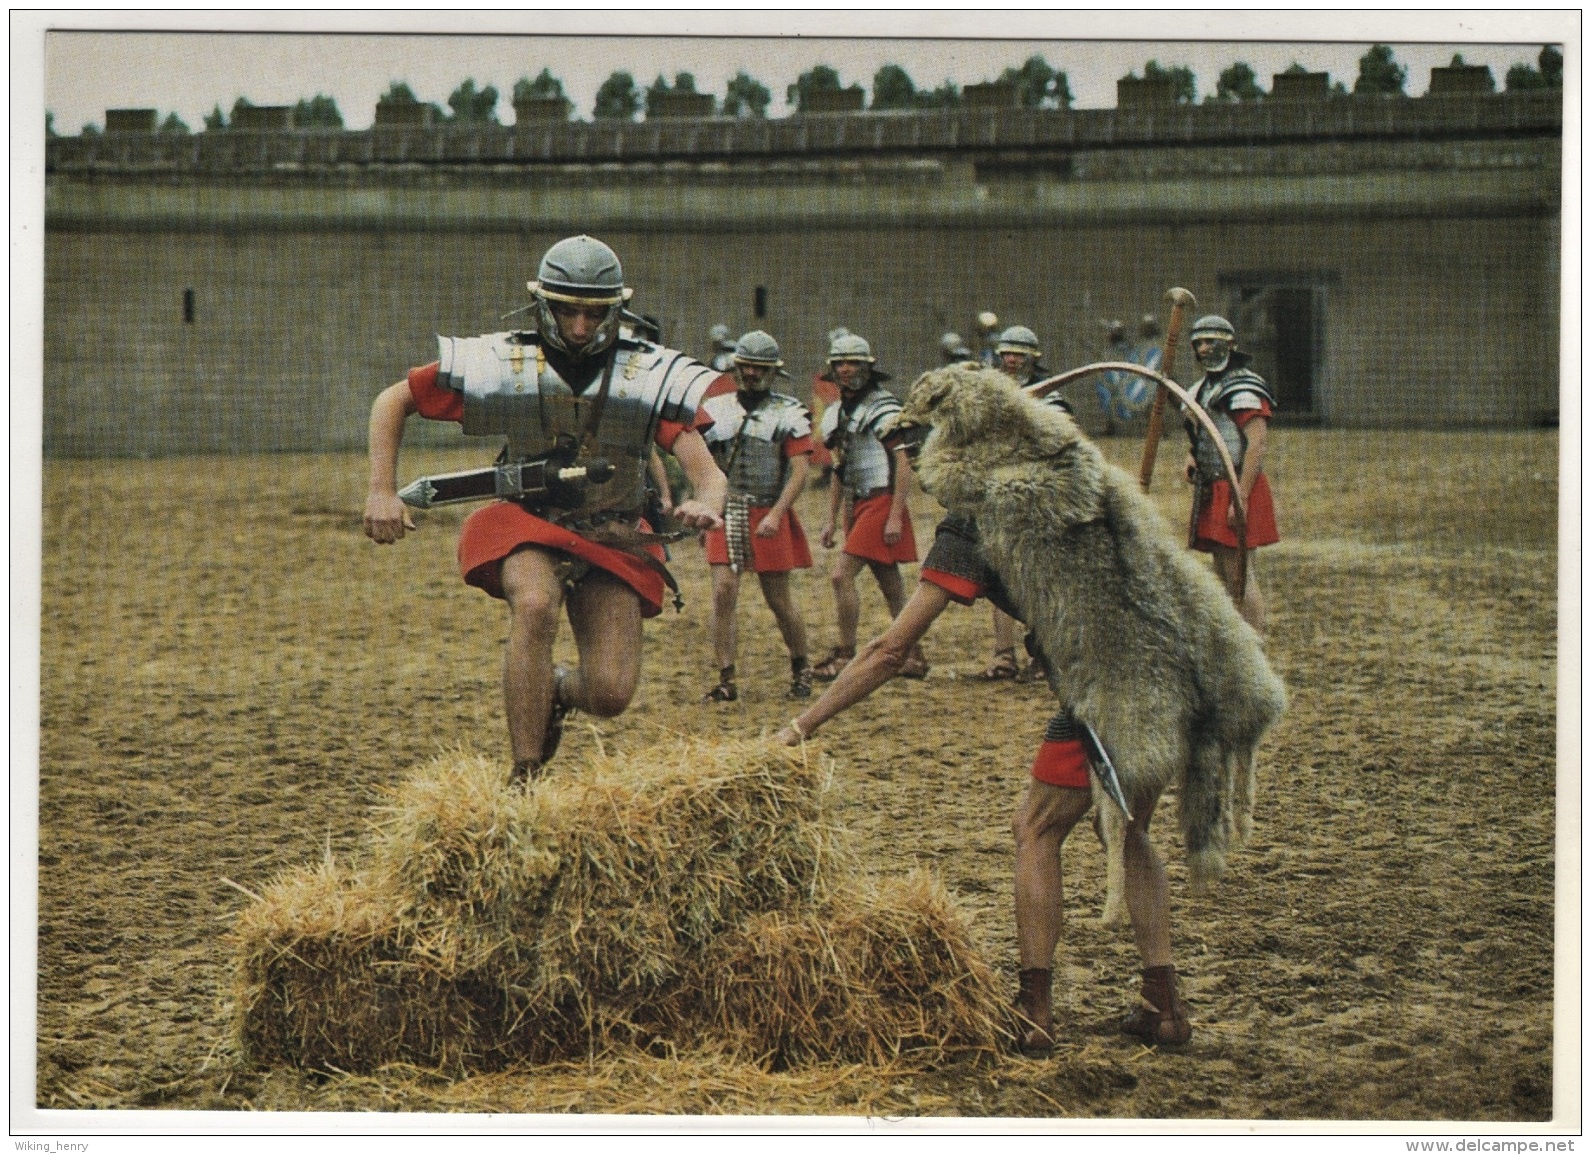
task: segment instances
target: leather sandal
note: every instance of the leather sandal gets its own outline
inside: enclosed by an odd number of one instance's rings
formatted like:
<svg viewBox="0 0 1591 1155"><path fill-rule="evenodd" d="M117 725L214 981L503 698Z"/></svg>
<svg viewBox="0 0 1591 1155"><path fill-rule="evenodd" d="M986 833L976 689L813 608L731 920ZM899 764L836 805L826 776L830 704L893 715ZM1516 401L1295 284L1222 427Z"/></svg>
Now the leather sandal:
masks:
<svg viewBox="0 0 1591 1155"><path fill-rule="evenodd" d="M1145 968L1138 1006L1122 1022L1122 1032L1153 1046L1180 1046L1188 1042L1192 1033L1185 1006L1177 995L1174 965Z"/></svg>
<svg viewBox="0 0 1591 1155"><path fill-rule="evenodd" d="M792 678L787 696L793 699L806 699L812 696L813 670L809 663L803 658L792 662Z"/></svg>
<svg viewBox="0 0 1591 1155"><path fill-rule="evenodd" d="M1005 648L995 652L992 664L976 676L981 680L992 682L1018 679L1020 672L1013 648Z"/></svg>
<svg viewBox="0 0 1591 1155"><path fill-rule="evenodd" d="M930 668L920 644L914 646L902 664L899 672L902 677L914 680L921 680L927 678Z"/></svg>
<svg viewBox="0 0 1591 1155"><path fill-rule="evenodd" d="M734 702L738 700L738 690L734 682L721 682L705 695L703 701L710 702Z"/></svg>
<svg viewBox="0 0 1591 1155"><path fill-rule="evenodd" d="M825 660L810 668L812 675L816 680L830 681L837 677L855 656L854 648L848 650L836 645Z"/></svg>

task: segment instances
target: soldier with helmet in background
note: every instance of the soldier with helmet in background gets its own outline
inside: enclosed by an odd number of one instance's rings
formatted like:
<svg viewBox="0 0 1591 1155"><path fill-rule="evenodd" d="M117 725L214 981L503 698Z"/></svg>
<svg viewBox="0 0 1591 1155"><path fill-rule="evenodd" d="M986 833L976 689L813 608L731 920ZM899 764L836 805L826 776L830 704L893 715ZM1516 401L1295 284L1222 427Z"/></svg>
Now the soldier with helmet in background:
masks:
<svg viewBox="0 0 1591 1155"><path fill-rule="evenodd" d="M727 324L717 323L710 328L709 337L712 348L709 363L712 368L725 373L732 371L734 364L734 354L736 343L732 337L730 328Z"/></svg>
<svg viewBox="0 0 1591 1155"><path fill-rule="evenodd" d="M1026 326L1012 325L1000 334L995 347L1000 369L1020 386L1034 384L1049 375L1049 370L1038 361L1043 354L1036 333ZM1020 631L1018 622L991 602L994 634L994 650L992 664L977 676L986 681L1031 680L1038 675L1038 666L1031 660L1025 668L1019 665L1016 652ZM1059 391L1052 391L1042 399L1072 416L1072 408Z"/></svg>
<svg viewBox="0 0 1591 1155"><path fill-rule="evenodd" d="M743 335L735 345L733 374L738 390L711 393L701 406L713 422L704 435L716 462L729 481L723 528L706 532L704 545L712 577L713 596L710 630L720 680L705 698L712 702L736 702L736 611L741 575L748 570L756 573L766 603L773 614L791 661L790 697L810 697L812 677L804 622L790 592L789 572L810 567L812 560L805 534L793 507L806 482L813 443L810 415L798 398L771 390L776 376L785 376L778 341L761 329Z"/></svg>
<svg viewBox="0 0 1591 1155"><path fill-rule="evenodd" d="M941 337L939 343L942 364L947 365L974 360L974 356L959 334L952 332L946 332Z"/></svg>
<svg viewBox="0 0 1591 1155"><path fill-rule="evenodd" d="M1189 336L1194 356L1204 373L1190 392L1219 430L1237 472L1240 493L1246 510L1245 537L1249 550L1279 541L1270 488L1262 467L1275 399L1265 381L1249 368L1250 356L1235 349L1235 329L1225 318L1213 314L1196 320ZM1203 425L1185 419L1191 446L1183 470L1185 479L1195 487L1190 523L1189 546L1211 554L1213 564L1243 617L1263 636L1265 625L1265 604L1251 564L1246 575L1241 565L1235 528L1237 513L1221 459Z"/></svg>
<svg viewBox="0 0 1591 1155"><path fill-rule="evenodd" d="M557 749L566 712L576 709L607 718L627 708L639 680L643 619L660 613L665 586L674 584L640 515L649 452L654 444L675 454L695 494L673 509L681 525L706 531L720 527L727 486L699 431L699 405L720 374L684 354L638 337L619 259L605 243L585 235L560 240L547 251L529 288L534 329L468 338L439 337L440 360L418 368L376 397L369 426L370 479L363 531L379 544L391 544L412 528L404 502L421 506L498 495L463 522L457 558L464 581L507 603L509 619L502 683L512 755L511 787L536 777ZM467 435L506 435L507 445L493 469L421 479L398 494L395 475L405 422L415 412L433 420L458 421ZM572 670L553 665L560 610L566 608L580 660Z"/></svg>
<svg viewBox="0 0 1591 1155"><path fill-rule="evenodd" d="M828 515L820 537L826 549L834 547L842 506L847 504L843 552L831 575L837 607L838 643L812 673L821 680L834 679L855 654L860 603L855 581L864 567L871 570L894 618L905 604L905 591L898 563L918 560L907 500L912 472L905 447L887 445L902 407L898 399L882 387L889 376L878 370L867 340L846 332L830 341L827 376L838 387L842 398L823 413L819 436L835 457ZM920 647L915 648L901 671L904 677L923 678L929 670Z"/></svg>
<svg viewBox="0 0 1591 1155"><path fill-rule="evenodd" d="M978 361L986 367L999 368L999 357L995 350L1000 330L999 319L993 311L982 311L976 315L975 326L979 342Z"/></svg>

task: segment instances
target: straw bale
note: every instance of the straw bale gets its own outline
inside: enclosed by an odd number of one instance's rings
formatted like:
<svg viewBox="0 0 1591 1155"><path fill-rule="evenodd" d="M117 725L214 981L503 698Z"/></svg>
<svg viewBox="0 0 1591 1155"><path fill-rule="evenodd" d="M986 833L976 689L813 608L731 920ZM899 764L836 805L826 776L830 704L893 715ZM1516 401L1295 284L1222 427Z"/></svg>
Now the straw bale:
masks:
<svg viewBox="0 0 1591 1155"><path fill-rule="evenodd" d="M870 893L859 887L823 815L821 768L801 755L770 743L677 740L625 758L599 754L580 770L553 775L523 794L507 791L496 763L464 752L440 757L402 784L385 809L369 854L356 870L325 865L281 878L239 920L237 995L243 1051L254 1061L363 1073L394 1061L463 1072L589 1055L616 1045L676 1044L726 1031L755 1053L782 1062L850 1055L873 1062L918 1046L979 1045L992 1039L991 982L946 894L923 878Z"/></svg>
<svg viewBox="0 0 1591 1155"><path fill-rule="evenodd" d="M716 945L703 976L705 1013L727 1035L737 1034L776 1068L818 1059L880 1064L921 1049L934 1052L995 1046L1006 1031L995 977L972 941L966 923L941 883L923 871L870 887L858 879L820 905L758 915Z"/></svg>

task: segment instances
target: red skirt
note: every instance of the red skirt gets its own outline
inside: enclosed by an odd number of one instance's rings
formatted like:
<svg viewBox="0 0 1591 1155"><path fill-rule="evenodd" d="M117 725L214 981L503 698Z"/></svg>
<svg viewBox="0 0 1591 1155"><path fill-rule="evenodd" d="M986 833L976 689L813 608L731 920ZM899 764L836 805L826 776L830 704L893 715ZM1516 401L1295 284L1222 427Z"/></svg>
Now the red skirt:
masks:
<svg viewBox="0 0 1591 1155"><path fill-rule="evenodd" d="M498 501L476 511L463 523L457 547L458 564L465 583L502 599L500 575L502 560L521 546L532 545L560 551L583 560L626 583L641 598L643 618L660 614L666 585L661 576L629 553L586 540L572 531L531 515L515 503ZM652 546L647 550L661 562L664 556L660 547Z"/></svg>
<svg viewBox="0 0 1591 1155"><path fill-rule="evenodd" d="M1194 536L1193 548L1210 553L1216 546L1237 549L1237 538L1225 520L1230 501L1231 487L1226 480L1216 480L1211 487L1208 499L1198 513ZM1249 549L1275 544L1279 539L1271 493L1266 475L1261 473L1252 489L1247 512L1246 543Z"/></svg>
<svg viewBox="0 0 1591 1155"><path fill-rule="evenodd" d="M893 499L890 494L882 494L853 504L849 515L843 552L865 560L883 563L914 563L919 560L909 510L903 508L901 536L893 546L884 541L884 530Z"/></svg>
<svg viewBox="0 0 1591 1155"><path fill-rule="evenodd" d="M770 538L759 537L754 531L771 507L750 507L748 515L752 558L751 573L779 573L812 567L812 559L806 536L794 510L787 511L777 534ZM725 532L720 529L707 531L705 538L706 561L711 565L730 565Z"/></svg>

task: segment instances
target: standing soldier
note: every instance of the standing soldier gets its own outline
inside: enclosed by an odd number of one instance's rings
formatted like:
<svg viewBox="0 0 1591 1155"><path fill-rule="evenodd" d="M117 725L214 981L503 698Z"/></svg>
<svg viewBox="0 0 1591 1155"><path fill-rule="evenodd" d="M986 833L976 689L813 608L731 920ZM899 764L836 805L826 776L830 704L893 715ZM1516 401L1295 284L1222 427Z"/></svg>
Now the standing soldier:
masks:
<svg viewBox="0 0 1591 1155"><path fill-rule="evenodd" d="M982 311L975 317L975 326L979 342L978 361L986 367L999 368L999 355L994 349L998 341L999 319L993 311Z"/></svg>
<svg viewBox="0 0 1591 1155"><path fill-rule="evenodd" d="M736 610L741 574L748 569L756 573L767 605L772 612L791 661L790 697L809 698L812 679L804 622L790 595L789 575L791 570L810 568L812 561L805 534L792 506L804 488L813 443L809 413L797 398L771 391L775 376L785 376L779 346L768 333L757 329L742 336L735 346L733 373L739 390L710 396L702 405L713 423L705 435L710 452L729 482L723 529L707 531L705 545L712 576L713 598L710 628L720 681L705 697L710 702L735 702Z"/></svg>
<svg viewBox="0 0 1591 1155"><path fill-rule="evenodd" d="M566 712L576 708L601 717L617 716L629 705L639 678L643 618L658 615L669 576L639 517L649 453L654 444L675 454L696 495L674 507L674 516L687 528L719 528L727 487L698 429L698 405L719 374L685 355L636 337L623 323L636 320L622 308L630 296L618 258L606 244L585 235L561 240L546 252L531 290L535 330L439 340L440 360L416 369L380 394L373 405L369 430L370 480L363 531L379 544L391 544L413 527L396 489L397 462L406 420L411 414L461 423L465 433L508 437L498 466L470 475L421 479L403 492L418 505L496 494L505 496L472 514L462 527L457 554L463 580L508 603L509 622L502 681L513 762L510 786L535 778L557 749ZM573 669L554 667L552 657L560 609L566 607L581 662ZM483 476L484 491L460 495L456 485Z"/></svg>
<svg viewBox="0 0 1591 1155"><path fill-rule="evenodd" d="M728 325L720 323L711 326L709 334L712 350L709 361L710 366L716 370L726 373L732 371L735 343L731 338L731 331Z"/></svg>
<svg viewBox="0 0 1591 1155"><path fill-rule="evenodd" d="M1000 368L1020 386L1032 384L1049 375L1049 370L1040 364L1041 350L1039 341L1034 331L1024 326L1013 325L1002 332L996 345ZM1031 680L1040 673L1036 662L1030 661L1026 668L1019 666L1016 651L1020 632L1019 623L991 601L994 633L993 662L978 676L984 681ZM1056 389L1042 399L1072 416L1072 408Z"/></svg>
<svg viewBox="0 0 1591 1155"><path fill-rule="evenodd" d="M1190 392L1220 432L1237 473L1239 488L1247 514L1245 539L1249 550L1279 541L1270 488L1262 466L1275 400L1265 381L1249 368L1250 355L1235 350L1235 329L1225 318L1213 314L1197 320L1189 336L1195 359L1205 372ZM1201 424L1185 420L1191 447L1184 466L1184 478L1195 487L1190 523L1190 547L1210 553L1215 568L1245 620L1263 635L1266 621L1264 601L1251 564L1245 575L1235 531L1237 513L1219 454Z"/></svg>
<svg viewBox="0 0 1591 1155"><path fill-rule="evenodd" d="M963 341L959 334L952 332L947 332L941 335L939 345L942 365L946 365L973 360L973 354Z"/></svg>
<svg viewBox="0 0 1591 1155"><path fill-rule="evenodd" d="M820 538L825 549L834 548L842 504L849 502L843 551L831 575L836 601L839 641L827 658L812 670L815 678L834 679L854 655L861 604L855 583L863 567L870 568L894 618L906 603L899 563L918 561L907 500L912 472L905 447L886 448L902 404L881 385L889 377L877 369L867 340L847 332L831 341L828 376L840 388L840 402L825 409L820 428L821 439L835 457L828 514ZM925 678L929 668L919 646L913 651L901 673L910 678Z"/></svg>

